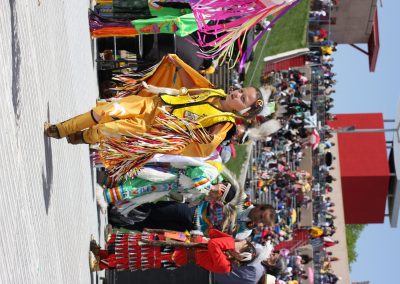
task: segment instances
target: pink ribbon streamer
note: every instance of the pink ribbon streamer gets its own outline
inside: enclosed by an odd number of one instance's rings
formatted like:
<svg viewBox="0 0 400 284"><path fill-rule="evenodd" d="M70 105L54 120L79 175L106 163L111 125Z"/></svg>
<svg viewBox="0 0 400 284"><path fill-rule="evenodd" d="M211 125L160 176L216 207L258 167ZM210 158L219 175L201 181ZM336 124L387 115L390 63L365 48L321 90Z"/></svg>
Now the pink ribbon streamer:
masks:
<svg viewBox="0 0 400 284"><path fill-rule="evenodd" d="M249 57L255 44L259 41L268 30L268 29L273 27L279 19L291 9L297 5L301 0L297 0L292 3L286 7L281 10L280 12L270 23L254 40L244 53L241 59L239 67L239 72L242 72L246 61Z"/></svg>

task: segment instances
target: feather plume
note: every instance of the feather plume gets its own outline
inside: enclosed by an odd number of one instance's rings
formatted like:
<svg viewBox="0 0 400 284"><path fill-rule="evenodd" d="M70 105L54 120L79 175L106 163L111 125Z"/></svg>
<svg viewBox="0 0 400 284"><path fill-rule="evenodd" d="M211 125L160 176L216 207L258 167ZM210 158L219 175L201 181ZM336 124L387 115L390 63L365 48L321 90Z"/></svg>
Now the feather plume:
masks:
<svg viewBox="0 0 400 284"><path fill-rule="evenodd" d="M281 129L282 127L281 123L278 120L272 119L265 122L258 127L249 129L246 134L248 135L251 140L259 140L266 139L267 137Z"/></svg>

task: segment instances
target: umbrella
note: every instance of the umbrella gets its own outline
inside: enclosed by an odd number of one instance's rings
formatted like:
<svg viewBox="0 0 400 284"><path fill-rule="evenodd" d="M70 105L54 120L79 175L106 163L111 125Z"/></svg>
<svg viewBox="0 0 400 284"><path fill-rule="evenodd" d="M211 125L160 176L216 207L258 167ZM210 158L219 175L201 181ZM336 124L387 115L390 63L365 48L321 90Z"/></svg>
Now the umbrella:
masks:
<svg viewBox="0 0 400 284"><path fill-rule="evenodd" d="M312 267L308 267L308 273L307 271L308 275L308 282L312 284L313 282L314 284L314 272Z"/></svg>
<svg viewBox="0 0 400 284"><path fill-rule="evenodd" d="M333 156L331 152L327 152L325 155L325 163L327 166L331 166L333 158Z"/></svg>
<svg viewBox="0 0 400 284"><path fill-rule="evenodd" d="M315 150L316 150L320 142L320 136L318 132L314 129L311 135L310 136L310 142L312 146L312 149Z"/></svg>

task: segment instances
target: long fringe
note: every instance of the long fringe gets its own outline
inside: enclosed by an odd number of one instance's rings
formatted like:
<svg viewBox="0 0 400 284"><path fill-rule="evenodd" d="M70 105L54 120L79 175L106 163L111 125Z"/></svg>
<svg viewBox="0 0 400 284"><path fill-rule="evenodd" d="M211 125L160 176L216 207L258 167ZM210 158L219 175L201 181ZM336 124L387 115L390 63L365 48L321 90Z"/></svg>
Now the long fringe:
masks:
<svg viewBox="0 0 400 284"><path fill-rule="evenodd" d="M140 168L157 153L163 154L174 153L178 153L190 144L194 142L202 144L206 144L212 142L212 137L199 123L176 117L164 111L155 119L155 125L151 132L138 134L129 132L129 136L123 136L119 138L113 137L108 137L102 142L95 156L96 162L101 162L112 177L118 180L124 177L134 177Z"/></svg>
<svg viewBox="0 0 400 284"><path fill-rule="evenodd" d="M119 86L111 89L116 91L115 97L119 98L124 97L131 95L136 95L139 91L143 89L142 81L148 77L153 74L153 73L161 63L158 63L152 66L141 72L138 72L127 75L125 74L117 75L113 77L113 80L119 82Z"/></svg>
<svg viewBox="0 0 400 284"><path fill-rule="evenodd" d="M200 56L206 58L216 58L221 61L228 59L232 61L231 68L238 62L242 54L242 47L244 45L239 43L239 51L238 55L234 55L234 49L237 41L259 22L267 17L279 14L287 5L284 1L282 4L275 5L271 2L267 7L262 1L256 0L235 0L235 5L230 5L226 8L226 1L222 0L201 0L191 3L192 9L199 27L199 32L198 41L200 47L213 47L209 50L200 52ZM199 33L215 35L216 39L212 40L208 40Z"/></svg>

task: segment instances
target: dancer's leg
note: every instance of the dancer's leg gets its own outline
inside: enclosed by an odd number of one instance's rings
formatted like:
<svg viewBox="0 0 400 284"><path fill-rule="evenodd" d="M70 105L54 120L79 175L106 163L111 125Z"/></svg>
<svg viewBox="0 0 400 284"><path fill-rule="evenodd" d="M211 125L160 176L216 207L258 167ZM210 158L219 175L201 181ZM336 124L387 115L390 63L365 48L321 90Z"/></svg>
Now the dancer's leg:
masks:
<svg viewBox="0 0 400 284"><path fill-rule="evenodd" d="M59 137L62 138L80 131L84 129L88 128L97 124L97 122L92 115L92 112L89 112L82 114L68 120L55 125L58 131ZM54 128L54 125L49 126ZM48 133L48 136L52 137L54 136L50 136Z"/></svg>

